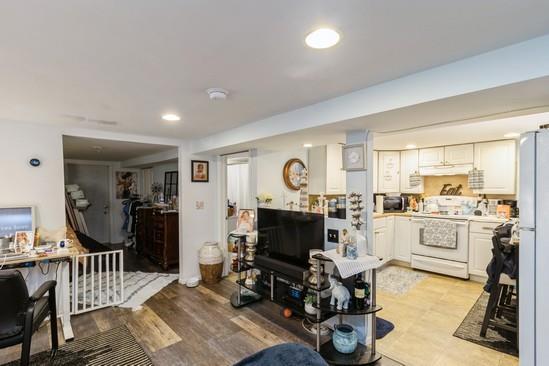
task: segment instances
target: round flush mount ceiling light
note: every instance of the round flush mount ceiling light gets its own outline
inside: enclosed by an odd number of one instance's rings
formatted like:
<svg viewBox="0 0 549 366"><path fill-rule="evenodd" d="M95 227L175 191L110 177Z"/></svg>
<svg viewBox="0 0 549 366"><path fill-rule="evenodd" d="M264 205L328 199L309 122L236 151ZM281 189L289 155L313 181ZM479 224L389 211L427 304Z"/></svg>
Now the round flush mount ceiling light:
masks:
<svg viewBox="0 0 549 366"><path fill-rule="evenodd" d="M512 132L504 134L504 137L507 138L516 138L520 136L520 133L515 132Z"/></svg>
<svg viewBox="0 0 549 366"><path fill-rule="evenodd" d="M222 88L210 88L206 90L206 92L211 100L226 100L229 93L228 91Z"/></svg>
<svg viewBox="0 0 549 366"><path fill-rule="evenodd" d="M174 114L164 114L162 117L163 120L168 121L179 121L180 119L180 117L178 115Z"/></svg>
<svg viewBox="0 0 549 366"><path fill-rule="evenodd" d="M311 148L313 145L310 143L304 143L303 146L305 148Z"/></svg>
<svg viewBox="0 0 549 366"><path fill-rule="evenodd" d="M328 28L320 28L308 34L305 39L305 43L310 47L316 49L324 49L329 48L335 45L339 42L340 38L339 33L332 29Z"/></svg>
<svg viewBox="0 0 549 366"><path fill-rule="evenodd" d="M413 149L417 148L417 145L413 144L409 144L404 148L409 149Z"/></svg>

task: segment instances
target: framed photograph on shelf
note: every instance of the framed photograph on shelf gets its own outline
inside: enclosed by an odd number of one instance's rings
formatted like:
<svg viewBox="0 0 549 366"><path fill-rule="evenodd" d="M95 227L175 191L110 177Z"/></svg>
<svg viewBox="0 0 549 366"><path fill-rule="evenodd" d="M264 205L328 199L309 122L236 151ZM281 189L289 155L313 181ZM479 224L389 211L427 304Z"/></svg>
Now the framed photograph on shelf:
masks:
<svg viewBox="0 0 549 366"><path fill-rule="evenodd" d="M243 233L248 233L253 231L254 230L254 226L255 212L253 209L239 209L238 211L237 230L238 232Z"/></svg>
<svg viewBox="0 0 549 366"><path fill-rule="evenodd" d="M366 148L365 144L352 144L343 146L342 151L342 162L343 170L348 171L362 171L367 169L366 160Z"/></svg>
<svg viewBox="0 0 549 366"><path fill-rule="evenodd" d="M18 231L15 233L14 242L14 247L16 252L27 252L34 248L34 231Z"/></svg>
<svg viewBox="0 0 549 366"><path fill-rule="evenodd" d="M192 182L209 182L209 161L196 160L192 160L191 163L191 178Z"/></svg>

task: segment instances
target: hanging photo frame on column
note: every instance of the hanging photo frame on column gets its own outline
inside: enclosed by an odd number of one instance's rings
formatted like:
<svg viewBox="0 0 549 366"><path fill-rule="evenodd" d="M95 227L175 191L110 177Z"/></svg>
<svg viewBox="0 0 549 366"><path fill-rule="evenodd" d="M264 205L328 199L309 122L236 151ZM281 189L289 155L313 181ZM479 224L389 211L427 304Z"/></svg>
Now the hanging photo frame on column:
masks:
<svg viewBox="0 0 549 366"><path fill-rule="evenodd" d="M342 169L346 171L362 171L367 169L366 158L366 144L350 144L348 145L344 145L342 149Z"/></svg>

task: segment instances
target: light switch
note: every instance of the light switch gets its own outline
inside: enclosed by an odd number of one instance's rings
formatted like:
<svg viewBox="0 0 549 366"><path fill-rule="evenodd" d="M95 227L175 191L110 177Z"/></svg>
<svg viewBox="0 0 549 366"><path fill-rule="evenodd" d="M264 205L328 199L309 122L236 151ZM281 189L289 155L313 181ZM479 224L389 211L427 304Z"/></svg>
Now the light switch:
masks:
<svg viewBox="0 0 549 366"><path fill-rule="evenodd" d="M204 201L196 201L196 205L195 206L197 210L205 209L204 208Z"/></svg>
<svg viewBox="0 0 549 366"><path fill-rule="evenodd" d="M327 241L333 243L338 243L339 241L339 231L335 229L328 229L327 232L328 236Z"/></svg>

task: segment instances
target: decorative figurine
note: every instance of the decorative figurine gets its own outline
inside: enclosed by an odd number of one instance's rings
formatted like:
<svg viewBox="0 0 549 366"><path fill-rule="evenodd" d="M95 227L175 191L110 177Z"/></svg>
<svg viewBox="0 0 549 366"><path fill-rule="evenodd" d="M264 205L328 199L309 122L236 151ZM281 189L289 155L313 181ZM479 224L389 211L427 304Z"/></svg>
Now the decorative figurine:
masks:
<svg viewBox="0 0 549 366"><path fill-rule="evenodd" d="M349 307L349 302L351 298L349 291L345 286L343 286L341 282L337 281L334 277L330 276L329 279L331 285L330 290L332 291L330 303L331 306L336 306L337 310L341 310L343 309L347 310ZM337 306L335 305L337 301Z"/></svg>

